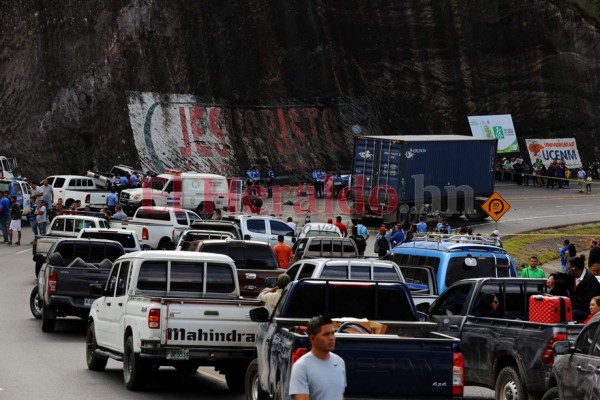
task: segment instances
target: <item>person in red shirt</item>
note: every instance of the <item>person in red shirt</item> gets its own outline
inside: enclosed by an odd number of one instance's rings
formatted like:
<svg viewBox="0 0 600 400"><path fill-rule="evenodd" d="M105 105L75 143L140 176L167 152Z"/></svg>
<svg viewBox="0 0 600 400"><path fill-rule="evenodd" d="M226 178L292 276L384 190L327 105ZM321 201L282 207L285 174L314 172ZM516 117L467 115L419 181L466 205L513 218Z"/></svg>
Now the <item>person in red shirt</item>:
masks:
<svg viewBox="0 0 600 400"><path fill-rule="evenodd" d="M344 238L348 236L348 231L346 225L342 223L342 217L340 216L336 216L336 222L333 224L339 228Z"/></svg>
<svg viewBox="0 0 600 400"><path fill-rule="evenodd" d="M273 247L273 250L277 258L280 268L285 269L289 267L291 261L293 261L293 253L291 247L284 243L284 235L278 235L278 244Z"/></svg>

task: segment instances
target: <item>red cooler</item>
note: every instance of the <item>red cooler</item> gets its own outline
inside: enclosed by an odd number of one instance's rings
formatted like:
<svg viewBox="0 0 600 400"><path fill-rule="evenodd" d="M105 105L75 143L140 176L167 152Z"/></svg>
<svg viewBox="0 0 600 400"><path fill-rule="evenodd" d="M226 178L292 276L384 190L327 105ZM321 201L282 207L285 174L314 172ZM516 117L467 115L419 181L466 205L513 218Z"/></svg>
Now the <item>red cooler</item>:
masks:
<svg viewBox="0 0 600 400"><path fill-rule="evenodd" d="M571 303L570 298L562 296L542 295L532 295L529 299L529 322L550 323L560 323L573 321Z"/></svg>

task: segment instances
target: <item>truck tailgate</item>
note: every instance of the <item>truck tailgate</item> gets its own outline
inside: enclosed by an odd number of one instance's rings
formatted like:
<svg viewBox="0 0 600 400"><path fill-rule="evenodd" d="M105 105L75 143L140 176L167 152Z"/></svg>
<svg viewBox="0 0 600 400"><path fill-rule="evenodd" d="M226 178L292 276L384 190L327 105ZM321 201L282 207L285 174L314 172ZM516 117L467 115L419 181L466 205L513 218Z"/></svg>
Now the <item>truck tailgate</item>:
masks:
<svg viewBox="0 0 600 400"><path fill-rule="evenodd" d="M81 268L52 267L51 273L53 272L57 274L57 278L56 295L75 297L92 297L90 294L90 285L97 283L104 284L107 280L110 270L108 269Z"/></svg>
<svg viewBox="0 0 600 400"><path fill-rule="evenodd" d="M205 347L219 347L254 348L258 324L249 319L249 310L257 306L257 302L250 303L209 301L205 302L191 301L179 301L177 302L168 302L163 309L166 314L166 324L161 337L161 342L166 346Z"/></svg>
<svg viewBox="0 0 600 400"><path fill-rule="evenodd" d="M452 399L453 352L458 351L458 341L447 339L403 338L386 335L370 335L336 334L336 344L334 352L345 360L347 375L346 398L367 397L375 392L381 398L413 399Z"/></svg>

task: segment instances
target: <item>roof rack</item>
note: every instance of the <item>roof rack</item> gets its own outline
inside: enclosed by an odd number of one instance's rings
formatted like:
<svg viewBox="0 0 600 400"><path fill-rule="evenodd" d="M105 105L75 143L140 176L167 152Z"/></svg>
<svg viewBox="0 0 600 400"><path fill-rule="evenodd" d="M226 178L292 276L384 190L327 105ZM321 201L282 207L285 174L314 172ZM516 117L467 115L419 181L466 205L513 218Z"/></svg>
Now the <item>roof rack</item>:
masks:
<svg viewBox="0 0 600 400"><path fill-rule="evenodd" d="M477 235L447 234L425 233L417 233L413 238L413 242L428 242L437 243L439 248L440 243L474 244L487 245L501 247L501 243L499 239L495 238L488 238Z"/></svg>

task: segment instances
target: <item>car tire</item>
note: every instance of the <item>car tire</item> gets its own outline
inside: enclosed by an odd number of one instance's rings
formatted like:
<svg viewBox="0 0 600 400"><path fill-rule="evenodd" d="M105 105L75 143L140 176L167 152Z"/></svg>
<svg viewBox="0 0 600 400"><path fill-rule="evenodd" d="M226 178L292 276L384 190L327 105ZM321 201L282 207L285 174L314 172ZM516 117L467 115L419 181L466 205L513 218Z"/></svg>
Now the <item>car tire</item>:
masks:
<svg viewBox="0 0 600 400"><path fill-rule="evenodd" d="M103 371L106 366L108 361L108 357L104 357L96 354L97 345L95 337L94 324L90 323L87 330L86 337L86 360L88 369L95 371Z"/></svg>
<svg viewBox="0 0 600 400"><path fill-rule="evenodd" d="M30 309L33 316L37 319L41 319L42 317L42 311L43 305L42 300L39 295L38 288L36 285L32 290L30 296Z"/></svg>
<svg viewBox="0 0 600 400"><path fill-rule="evenodd" d="M43 265L43 263L41 262L36 262L35 265L35 274L36 278L38 278L40 271Z"/></svg>
<svg viewBox="0 0 600 400"><path fill-rule="evenodd" d="M145 387L151 365L138 354L134 352L133 343L133 339L130 334L125 340L125 344L123 362L123 372L124 382L127 389L132 391L141 390Z"/></svg>
<svg viewBox="0 0 600 400"><path fill-rule="evenodd" d="M173 250L176 248L175 247L172 241L166 238L163 238L159 243L157 250Z"/></svg>
<svg viewBox="0 0 600 400"><path fill-rule="evenodd" d="M269 396L267 392L263 391L260 385L259 379L258 368L258 360L254 359L249 365L246 371L245 380L245 396L246 400L268 400Z"/></svg>
<svg viewBox="0 0 600 400"><path fill-rule="evenodd" d="M56 318L56 314L54 311L50 310L44 305L42 307L42 312L41 321L42 319L41 327L42 331L47 333L50 332L54 332L55 328Z"/></svg>
<svg viewBox="0 0 600 400"><path fill-rule="evenodd" d="M528 400L528 395L526 389L516 368L517 367L510 366L502 369L498 375L495 387L495 400Z"/></svg>
<svg viewBox="0 0 600 400"><path fill-rule="evenodd" d="M542 400L560 400L558 387L552 387L543 395Z"/></svg>

